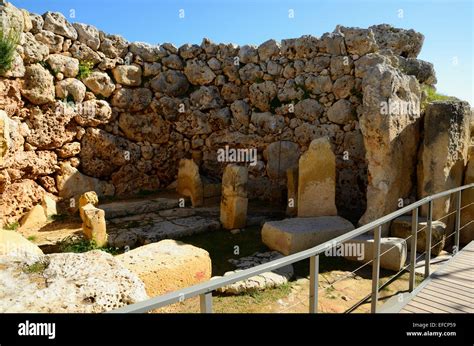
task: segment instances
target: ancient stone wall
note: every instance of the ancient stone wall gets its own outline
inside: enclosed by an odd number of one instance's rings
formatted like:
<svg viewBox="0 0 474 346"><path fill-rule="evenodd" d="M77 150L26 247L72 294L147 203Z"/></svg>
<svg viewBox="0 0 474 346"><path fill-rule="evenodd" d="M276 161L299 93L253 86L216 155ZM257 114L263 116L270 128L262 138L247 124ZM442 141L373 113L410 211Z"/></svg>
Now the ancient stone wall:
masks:
<svg viewBox="0 0 474 346"><path fill-rule="evenodd" d="M311 140L320 137L328 137L336 157L336 203L340 214L362 215L366 208L366 194L370 176L377 180L377 160L387 161L393 150L403 149L403 138L397 147L382 149L382 158L377 156L377 145L390 146L392 132L383 126L392 126L374 116L373 108L381 101L400 100L415 103L420 101L419 83L435 84L432 65L416 59L424 39L421 34L384 25L364 29L339 27L321 37L308 36L280 41L269 40L258 46L213 43L205 38L200 45L186 44L178 48L169 43L154 46L138 42L128 42L120 36L107 34L89 25L69 22L59 13L32 14L8 4L1 7L2 21L22 32L12 68L0 77L0 108L7 113L0 120L0 191L3 205L1 219L6 223L14 221L37 202L44 190L63 198L77 197L80 193L93 189L99 194L122 195L163 188L176 179L179 159L190 156L198 163L203 174L220 178L226 163L218 160L218 149L257 149L257 159L249 168L249 198L280 198L279 193L285 190L286 170L297 164L299 156L306 151ZM412 126L419 115L419 108L403 115L401 123L391 119L405 138L417 142ZM381 125L384 138L374 143L373 124ZM403 199L410 194L411 186L399 182ZM389 188L398 175L393 173L387 186L379 180L377 188ZM379 84L377 91L370 91L374 82ZM366 172L372 164L373 173Z"/></svg>

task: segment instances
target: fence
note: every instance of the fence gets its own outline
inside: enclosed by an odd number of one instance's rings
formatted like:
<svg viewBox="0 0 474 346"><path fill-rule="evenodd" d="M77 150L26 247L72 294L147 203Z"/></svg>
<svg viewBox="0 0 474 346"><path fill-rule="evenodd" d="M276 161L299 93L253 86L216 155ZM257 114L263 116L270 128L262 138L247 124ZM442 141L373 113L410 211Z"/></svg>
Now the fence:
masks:
<svg viewBox="0 0 474 346"><path fill-rule="evenodd" d="M351 274L363 267L372 263L372 293L359 302L356 307L371 297L371 312L376 314L379 290L389 283L379 286L380 257L391 249L387 249L384 253L380 254L380 244L382 228L385 224L400 216L412 212L412 231L410 236L406 239L411 241L410 263L403 268L395 276L409 268L410 275L409 282L409 292L413 291L415 287L415 270L416 260L424 254L417 257L417 234L427 228L425 252L425 278L430 275L430 260L432 247L437 246L431 244L432 230L433 216L433 202L437 199L448 196L456 195L455 210L449 213L438 220L448 217L455 214L455 224L454 237L454 248L456 252L459 248L459 234L461 230L469 225L474 221L470 221L461 228L461 210L470 206L472 203L461 207L462 191L474 188L473 183L429 196L356 229L322 244L300 252L223 277L172 292L114 310L110 313L143 313L191 298L200 295L200 312L205 313L212 313L212 292L221 287L270 271L310 258L310 270L309 313L316 313L318 304L318 289L319 255L328 249L328 244L341 244L367 232L374 230L374 244L373 259L355 270ZM419 208L428 204L427 226L418 229Z"/></svg>

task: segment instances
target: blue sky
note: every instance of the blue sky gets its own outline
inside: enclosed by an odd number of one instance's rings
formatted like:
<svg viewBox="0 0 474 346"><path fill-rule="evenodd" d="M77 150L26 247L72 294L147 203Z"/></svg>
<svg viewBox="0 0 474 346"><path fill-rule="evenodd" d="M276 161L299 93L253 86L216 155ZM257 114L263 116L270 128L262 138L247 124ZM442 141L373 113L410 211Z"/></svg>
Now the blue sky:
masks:
<svg viewBox="0 0 474 346"><path fill-rule="evenodd" d="M143 41L151 43L171 42L178 46L187 43L201 43L203 37L207 37L217 43L259 44L270 38L280 39L296 37L306 34L320 36L324 33L333 31L336 25L367 27L374 24L385 23L398 27L414 29L425 34L425 42L419 58L433 63L437 72L438 82L437 87L439 92L455 96L468 101L474 106L473 83L474 79L472 63L474 54L473 39L474 5L472 0L384 0L324 0L320 1L302 0L291 1L285 0L133 0L11 0L15 6L40 14L48 11L59 11L67 16L76 15L70 21L91 24L108 33L120 34L130 41ZM184 10L184 18L180 18L180 10ZM290 9L294 14L294 18L289 18Z"/></svg>

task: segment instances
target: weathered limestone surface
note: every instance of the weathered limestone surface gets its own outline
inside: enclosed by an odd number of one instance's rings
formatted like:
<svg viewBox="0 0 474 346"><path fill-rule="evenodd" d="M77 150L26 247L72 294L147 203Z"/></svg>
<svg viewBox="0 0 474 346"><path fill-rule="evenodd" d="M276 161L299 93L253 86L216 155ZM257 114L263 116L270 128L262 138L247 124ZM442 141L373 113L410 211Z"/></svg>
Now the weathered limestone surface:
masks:
<svg viewBox="0 0 474 346"><path fill-rule="evenodd" d="M288 202L286 212L287 216L296 216L298 208L297 204L298 200L298 180L299 174L297 166L296 168L291 168L287 170L287 192Z"/></svg>
<svg viewBox="0 0 474 346"><path fill-rule="evenodd" d="M360 224L366 224L382 216L394 211L398 208L399 200L409 197L412 191L415 174L419 134L420 100L421 91L416 78L412 76L407 76L386 63L377 63L371 66L371 62L362 77L363 103L363 110L359 121L364 141L368 166L367 207L365 213L359 221ZM383 229L383 236L388 236L388 226Z"/></svg>
<svg viewBox="0 0 474 346"><path fill-rule="evenodd" d="M209 280L211 276L211 260L207 251L184 243L172 240L164 240L159 242L142 246L115 257L121 264L139 277L145 284L146 291L150 297L158 296L183 288L188 287Z"/></svg>
<svg viewBox="0 0 474 346"><path fill-rule="evenodd" d="M336 176L336 158L332 150L330 142L327 138L320 138L312 141L307 152L302 155L299 161L298 198L298 217L332 216L337 215L337 210L335 202Z"/></svg>
<svg viewBox="0 0 474 346"><path fill-rule="evenodd" d="M274 221L266 222L262 229L262 242L271 249L278 251L283 254L287 255L302 251L323 243L346 233L354 229L354 227L349 221L337 216L325 216L319 217L292 218L279 221Z"/></svg>
<svg viewBox="0 0 474 346"><path fill-rule="evenodd" d="M380 267L388 270L399 271L405 264L407 256L407 245L405 240L400 238L390 237L388 238L381 238L380 245ZM364 262L368 262L372 260L374 255L374 241L372 236L361 236L343 243L353 246L362 246L363 255L363 259L358 259L357 256L343 256L350 260L356 260Z"/></svg>
<svg viewBox="0 0 474 346"><path fill-rule="evenodd" d="M90 240L94 241L97 246L102 247L106 245L108 237L106 228L105 213L103 209L96 208L93 204L89 203L84 206L80 207L80 214L83 222L82 226L85 237Z"/></svg>
<svg viewBox="0 0 474 346"><path fill-rule="evenodd" d="M233 294L240 294L248 292L258 291L276 287L287 283L293 276L294 272L292 264L273 271L265 272L261 274L236 283L219 288L217 291L222 293ZM229 260L237 269L234 271L225 272L224 277L235 273L239 271L254 267L261 264L276 260L284 256L273 250L272 252L256 253L250 256ZM211 279L220 278L216 276Z"/></svg>
<svg viewBox="0 0 474 346"><path fill-rule="evenodd" d="M28 261L34 261L43 256L43 252L40 248L23 237L20 233L13 231L4 230L0 230L0 257L3 256L17 257L25 259L28 259Z"/></svg>
<svg viewBox="0 0 474 346"><path fill-rule="evenodd" d="M461 227L463 227L460 234L460 244L468 244L469 242L474 240L474 189L470 189L463 192L462 197L462 207L464 207L461 214ZM470 151L469 162L466 169L464 179L464 185L470 184L474 183L474 146L470 146Z"/></svg>
<svg viewBox="0 0 474 346"><path fill-rule="evenodd" d="M41 204L38 204L35 206L24 215L20 221L20 222L22 229L27 230L31 228L39 226L47 222L47 217L44 209Z"/></svg>
<svg viewBox="0 0 474 346"><path fill-rule="evenodd" d="M437 255L444 249L446 234L446 224L440 221L432 221L432 229L431 244L432 248L431 251L433 255ZM392 221L390 231L390 236L406 239L411 235L411 216L400 216ZM417 239L416 251L421 253L425 251L426 248L427 222L425 218L419 217ZM411 251L411 237L407 242L407 249Z"/></svg>
<svg viewBox="0 0 474 346"><path fill-rule="evenodd" d="M0 312L15 313L100 313L112 310L148 299L143 282L138 277L123 266L120 262L111 255L102 251L95 250L85 253L62 253L43 256L35 262L8 256L0 256L0 267L5 268L0 271ZM25 267L36 263L37 271L25 272Z"/></svg>
<svg viewBox="0 0 474 346"><path fill-rule="evenodd" d="M468 161L468 152L470 140L470 109L468 103L456 101L430 103L426 108L424 122L424 137L420 152L420 160L418 166L418 193L420 198L462 185L464 169ZM455 206L455 195L452 201L449 196L433 201L433 220L438 219L448 214ZM447 225L447 236L454 229L454 215L444 220ZM421 210L423 215L427 216L427 206Z"/></svg>
<svg viewBox="0 0 474 346"><path fill-rule="evenodd" d="M245 227L246 223L248 202L247 191L248 171L246 167L235 165L228 165L224 172L222 183L222 193L220 211L220 219L222 224L225 229L233 229Z"/></svg>
<svg viewBox="0 0 474 346"><path fill-rule="evenodd" d="M178 193L191 198L192 206L197 207L202 205L204 200L203 182L199 173L199 168L196 164L192 159L182 159L179 164L177 186L177 191Z"/></svg>

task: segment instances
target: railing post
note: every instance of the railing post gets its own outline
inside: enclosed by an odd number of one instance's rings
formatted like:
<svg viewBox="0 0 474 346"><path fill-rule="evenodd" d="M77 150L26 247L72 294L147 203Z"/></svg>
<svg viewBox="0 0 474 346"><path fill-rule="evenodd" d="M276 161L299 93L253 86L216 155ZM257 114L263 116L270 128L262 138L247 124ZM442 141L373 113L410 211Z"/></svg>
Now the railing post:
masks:
<svg viewBox="0 0 474 346"><path fill-rule="evenodd" d="M425 272L424 276L425 278L429 277L430 273L431 250L431 243L432 229L433 207L433 200L430 200L429 203L428 213L427 228L425 233L426 237L425 250Z"/></svg>
<svg viewBox="0 0 474 346"><path fill-rule="evenodd" d="M210 293L206 293L200 294L200 312L203 313L212 313L212 292L208 292Z"/></svg>
<svg viewBox="0 0 474 346"><path fill-rule="evenodd" d="M418 207L412 210L412 226L411 239L410 266L409 289L410 293L414 290L415 286L415 275L416 259L417 241L418 219Z"/></svg>
<svg viewBox="0 0 474 346"><path fill-rule="evenodd" d="M456 253L459 249L460 226L461 222L461 206L462 202L461 201L462 195L462 191L458 191L457 194L456 205L457 203L456 210L456 219L455 230L454 251L452 252Z"/></svg>
<svg viewBox="0 0 474 346"><path fill-rule="evenodd" d="M319 254L314 256L310 257L310 284L309 309L309 313L317 313L318 307L318 287L319 265Z"/></svg>
<svg viewBox="0 0 474 346"><path fill-rule="evenodd" d="M376 313L377 309L378 293L379 275L380 261L380 243L382 228L382 224L374 230L374 241L373 256L372 279L372 286L371 309L371 313Z"/></svg>

